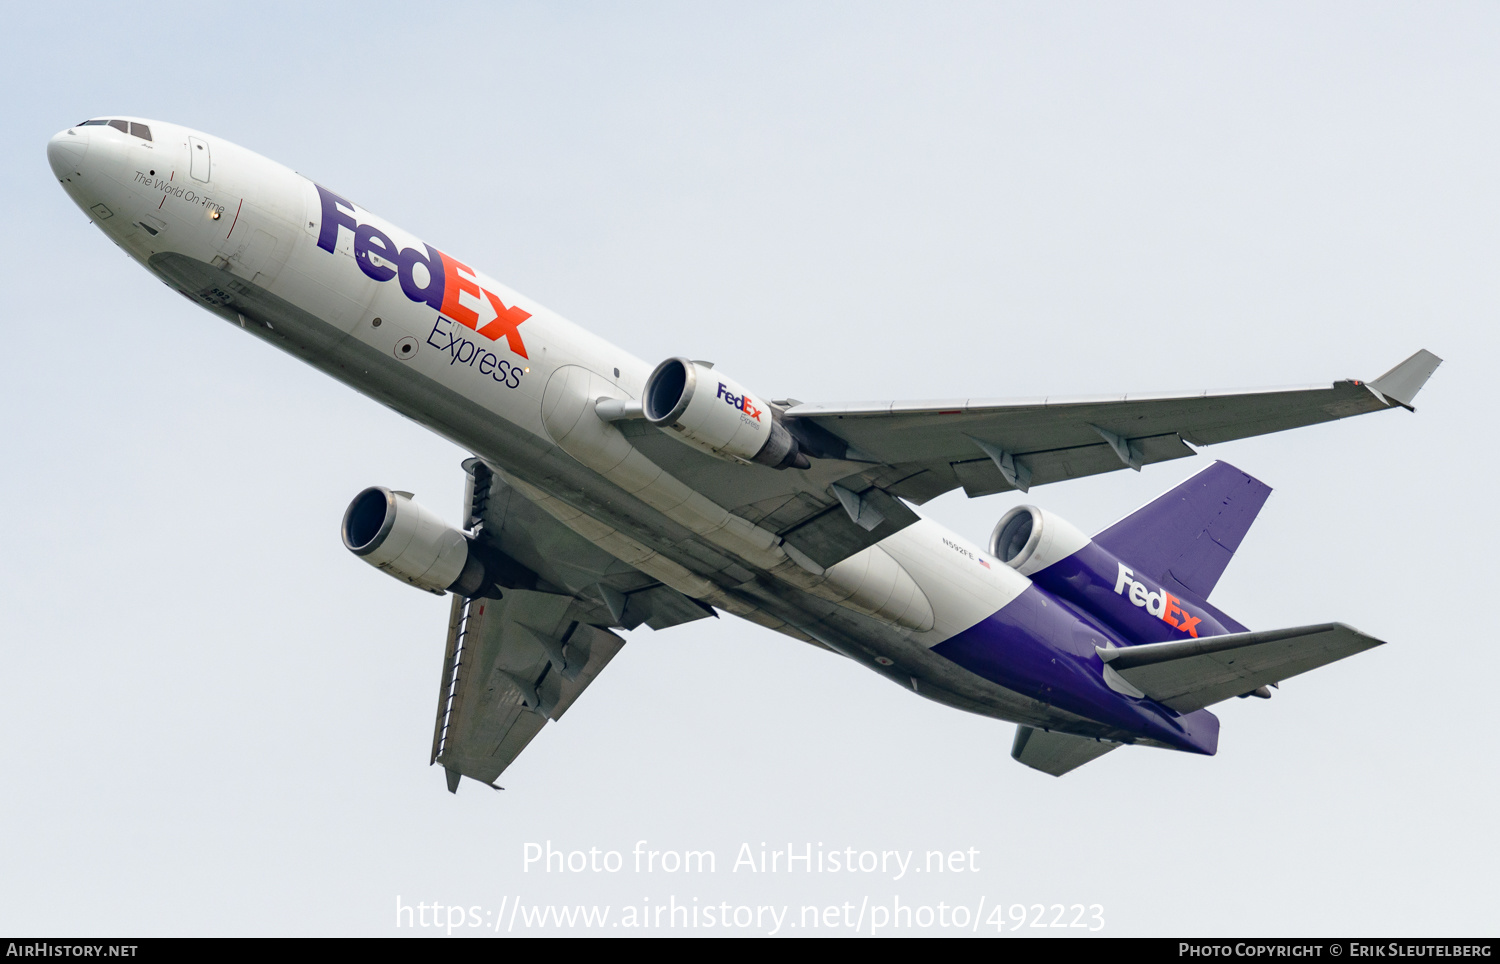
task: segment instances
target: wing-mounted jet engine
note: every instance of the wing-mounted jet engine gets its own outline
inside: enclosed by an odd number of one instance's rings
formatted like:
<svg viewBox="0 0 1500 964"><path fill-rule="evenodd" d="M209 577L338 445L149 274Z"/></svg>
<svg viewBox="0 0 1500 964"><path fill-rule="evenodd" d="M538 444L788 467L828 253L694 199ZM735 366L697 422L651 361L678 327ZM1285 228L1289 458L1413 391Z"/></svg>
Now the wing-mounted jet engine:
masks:
<svg viewBox="0 0 1500 964"><path fill-rule="evenodd" d="M437 595L453 592L462 597L500 597L494 564L489 564L475 540L414 501L411 493L373 486L358 494L345 512L340 532L345 546L357 556L378 569L402 581Z"/></svg>
<svg viewBox="0 0 1500 964"><path fill-rule="evenodd" d="M670 431L683 442L726 461L753 462L779 469L811 466L798 442L777 418L770 404L702 363L678 357L665 360L649 375L643 394L642 411L646 419L658 427Z"/></svg>

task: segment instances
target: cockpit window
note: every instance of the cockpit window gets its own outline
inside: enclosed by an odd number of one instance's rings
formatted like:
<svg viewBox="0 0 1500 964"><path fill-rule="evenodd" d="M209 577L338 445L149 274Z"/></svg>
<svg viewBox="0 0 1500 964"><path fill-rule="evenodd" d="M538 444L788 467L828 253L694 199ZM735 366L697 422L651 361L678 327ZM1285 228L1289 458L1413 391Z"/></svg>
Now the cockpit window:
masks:
<svg viewBox="0 0 1500 964"><path fill-rule="evenodd" d="M115 119L91 119L74 126L108 126L142 139L149 142L154 141L149 126L141 123Z"/></svg>

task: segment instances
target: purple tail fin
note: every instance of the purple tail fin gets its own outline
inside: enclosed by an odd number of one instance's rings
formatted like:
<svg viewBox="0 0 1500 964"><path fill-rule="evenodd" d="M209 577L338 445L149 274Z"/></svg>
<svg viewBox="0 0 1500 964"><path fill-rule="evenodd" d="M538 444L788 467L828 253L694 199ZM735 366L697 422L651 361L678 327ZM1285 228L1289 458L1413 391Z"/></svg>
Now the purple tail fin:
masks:
<svg viewBox="0 0 1500 964"><path fill-rule="evenodd" d="M1137 571L1173 588L1185 589L1200 599L1207 599L1271 491L1268 486L1225 462L1215 463L1094 537L1094 542L1135 567Z"/></svg>

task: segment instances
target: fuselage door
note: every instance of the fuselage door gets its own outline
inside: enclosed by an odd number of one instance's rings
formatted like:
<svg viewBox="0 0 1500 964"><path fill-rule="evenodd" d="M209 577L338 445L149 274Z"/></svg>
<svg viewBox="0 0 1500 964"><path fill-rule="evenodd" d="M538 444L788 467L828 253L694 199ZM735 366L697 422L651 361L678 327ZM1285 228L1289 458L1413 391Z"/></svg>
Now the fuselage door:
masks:
<svg viewBox="0 0 1500 964"><path fill-rule="evenodd" d="M203 139L193 136L188 137L190 156L190 175L195 179L204 182L210 181L210 153L208 144Z"/></svg>

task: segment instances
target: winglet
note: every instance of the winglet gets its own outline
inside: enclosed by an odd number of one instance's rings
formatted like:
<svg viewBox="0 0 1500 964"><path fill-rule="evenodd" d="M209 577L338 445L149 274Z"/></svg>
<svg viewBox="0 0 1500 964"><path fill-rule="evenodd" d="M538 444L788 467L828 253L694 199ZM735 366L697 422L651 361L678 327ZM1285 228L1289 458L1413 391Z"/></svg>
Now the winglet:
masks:
<svg viewBox="0 0 1500 964"><path fill-rule="evenodd" d="M1392 400L1410 410L1415 397L1443 360L1425 349L1419 351L1378 378L1368 383L1368 387L1383 399Z"/></svg>

